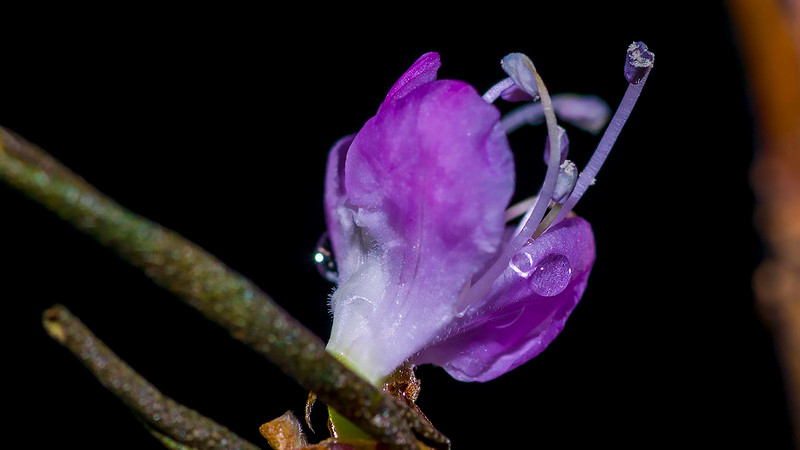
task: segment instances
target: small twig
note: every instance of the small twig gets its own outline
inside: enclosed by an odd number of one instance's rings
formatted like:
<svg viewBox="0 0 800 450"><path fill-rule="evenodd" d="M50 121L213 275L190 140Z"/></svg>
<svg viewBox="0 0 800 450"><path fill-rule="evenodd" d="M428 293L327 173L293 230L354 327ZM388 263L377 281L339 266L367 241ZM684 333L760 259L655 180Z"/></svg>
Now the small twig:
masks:
<svg viewBox="0 0 800 450"><path fill-rule="evenodd" d="M443 447L449 446L449 441L429 424L419 419L417 415L355 374L326 351L324 342L289 315L248 279L232 270L201 248L175 233L127 210L89 185L40 149L0 127L0 178L115 252L131 264L141 269L157 284L173 293L183 301L226 329L237 339L264 355L307 390L315 392L322 401L331 406L381 443L399 447L415 447L415 434L427 441Z"/></svg>
<svg viewBox="0 0 800 450"><path fill-rule="evenodd" d="M132 409L158 439L165 443L170 443L176 448L223 448L253 450L260 448L243 439L223 426L165 396L118 357L87 328L63 306L58 305L44 312L43 324L49 335L72 352L97 378L101 384L122 400L128 407Z"/></svg>

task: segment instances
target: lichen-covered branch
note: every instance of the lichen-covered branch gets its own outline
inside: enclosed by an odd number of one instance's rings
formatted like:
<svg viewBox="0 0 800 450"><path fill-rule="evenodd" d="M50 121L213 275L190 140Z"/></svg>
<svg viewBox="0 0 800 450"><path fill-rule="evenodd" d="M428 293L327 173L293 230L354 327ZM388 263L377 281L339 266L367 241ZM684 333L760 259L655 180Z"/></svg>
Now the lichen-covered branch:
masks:
<svg viewBox="0 0 800 450"><path fill-rule="evenodd" d="M176 233L131 212L99 192L34 145L0 127L0 178L115 252L128 262L144 271L155 283L172 292L183 301L226 329L237 339L264 355L305 388L316 393L320 400L331 406L379 441L392 446L411 447L416 444L415 434L425 441L441 446L449 446L449 441L409 409L353 373L326 351L324 342L289 315L248 279L229 268L212 255Z"/></svg>
<svg viewBox="0 0 800 450"><path fill-rule="evenodd" d="M113 393L132 409L160 441L173 443L178 448L225 448L247 450L255 450L259 448L243 439L223 426L165 396L118 357L87 328L63 306L58 305L44 312L43 323L49 335L69 350L96 376L100 383Z"/></svg>

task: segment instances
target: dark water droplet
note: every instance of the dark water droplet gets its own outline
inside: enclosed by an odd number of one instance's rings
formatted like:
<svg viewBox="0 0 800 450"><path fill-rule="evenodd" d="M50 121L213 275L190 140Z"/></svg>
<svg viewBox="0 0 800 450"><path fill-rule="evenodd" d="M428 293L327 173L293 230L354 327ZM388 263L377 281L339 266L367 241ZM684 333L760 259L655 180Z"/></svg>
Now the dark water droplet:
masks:
<svg viewBox="0 0 800 450"><path fill-rule="evenodd" d="M313 258L318 271L328 281L335 283L338 281L338 274L335 261L333 257L332 248L327 230L320 238L317 243Z"/></svg>

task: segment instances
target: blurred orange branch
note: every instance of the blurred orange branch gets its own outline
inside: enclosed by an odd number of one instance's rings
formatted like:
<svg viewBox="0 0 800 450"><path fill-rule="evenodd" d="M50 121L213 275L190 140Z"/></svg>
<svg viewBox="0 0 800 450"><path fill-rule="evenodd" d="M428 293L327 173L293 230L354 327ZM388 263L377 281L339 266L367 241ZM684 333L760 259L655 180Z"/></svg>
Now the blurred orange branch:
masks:
<svg viewBox="0 0 800 450"><path fill-rule="evenodd" d="M759 308L774 335L784 369L789 406L792 410L795 435L800 447L800 0L780 2L776 0L729 0L728 5L746 70L754 112L757 133L756 152L752 167L751 182L757 198L755 223L767 247L767 254L754 275L754 289Z"/></svg>

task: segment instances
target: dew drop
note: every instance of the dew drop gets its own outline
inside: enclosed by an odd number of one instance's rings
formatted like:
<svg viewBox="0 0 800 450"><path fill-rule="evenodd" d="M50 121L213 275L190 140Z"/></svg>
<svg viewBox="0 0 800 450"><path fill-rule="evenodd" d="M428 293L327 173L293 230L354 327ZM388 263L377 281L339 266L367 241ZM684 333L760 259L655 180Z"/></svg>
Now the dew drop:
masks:
<svg viewBox="0 0 800 450"><path fill-rule="evenodd" d="M524 250L513 255L509 263L509 267L520 276L527 279L532 273L535 268L532 256Z"/></svg>
<svg viewBox="0 0 800 450"><path fill-rule="evenodd" d="M318 271L328 281L335 283L338 281L338 274L335 261L333 257L332 248L327 230L320 238L317 243L313 258Z"/></svg>
<svg viewBox="0 0 800 450"><path fill-rule="evenodd" d="M572 269L566 256L558 253L551 253L540 260L530 275L531 288L538 294L547 297L555 296L562 292L568 285L571 279Z"/></svg>

